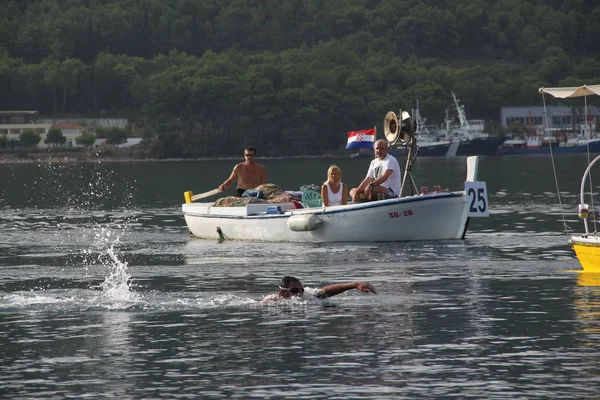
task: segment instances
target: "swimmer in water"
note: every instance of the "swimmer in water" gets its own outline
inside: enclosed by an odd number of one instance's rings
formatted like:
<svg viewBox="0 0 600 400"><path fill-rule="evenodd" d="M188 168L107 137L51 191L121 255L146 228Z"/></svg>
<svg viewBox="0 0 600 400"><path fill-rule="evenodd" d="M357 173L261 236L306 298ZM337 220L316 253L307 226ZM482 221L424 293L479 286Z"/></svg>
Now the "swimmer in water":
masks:
<svg viewBox="0 0 600 400"><path fill-rule="evenodd" d="M269 302L298 297L303 297L305 290L301 282L298 278L290 276L284 276L279 283L279 291L276 293L268 296L263 299L262 302ZM314 296L320 299L331 297L352 289L356 289L366 293L376 293L375 288L370 283L358 282L350 282L348 283L343 283L335 284L318 289L314 292Z"/></svg>

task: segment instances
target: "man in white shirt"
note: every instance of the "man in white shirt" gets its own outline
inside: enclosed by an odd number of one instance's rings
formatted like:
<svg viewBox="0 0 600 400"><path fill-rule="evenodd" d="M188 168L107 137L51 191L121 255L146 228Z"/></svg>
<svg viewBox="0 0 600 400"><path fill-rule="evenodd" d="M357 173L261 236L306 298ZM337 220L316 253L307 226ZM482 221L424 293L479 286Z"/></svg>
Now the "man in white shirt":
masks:
<svg viewBox="0 0 600 400"><path fill-rule="evenodd" d="M385 140L377 140L374 147L376 158L371 161L366 177L357 188L351 189L350 194L352 201L356 203L365 198L372 200L377 200L379 194L385 198L394 198L400 196L401 186L401 170L398 162L392 155L388 154L389 146Z"/></svg>

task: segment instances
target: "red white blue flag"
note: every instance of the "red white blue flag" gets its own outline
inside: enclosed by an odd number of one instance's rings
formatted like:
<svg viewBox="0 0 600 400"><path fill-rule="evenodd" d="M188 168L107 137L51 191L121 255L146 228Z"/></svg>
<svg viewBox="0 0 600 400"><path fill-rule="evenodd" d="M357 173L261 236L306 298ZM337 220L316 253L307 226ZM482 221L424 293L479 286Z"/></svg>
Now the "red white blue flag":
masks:
<svg viewBox="0 0 600 400"><path fill-rule="evenodd" d="M348 132L348 139L346 149L351 149L368 148L372 149L374 147L375 135L375 127L370 129L355 131Z"/></svg>

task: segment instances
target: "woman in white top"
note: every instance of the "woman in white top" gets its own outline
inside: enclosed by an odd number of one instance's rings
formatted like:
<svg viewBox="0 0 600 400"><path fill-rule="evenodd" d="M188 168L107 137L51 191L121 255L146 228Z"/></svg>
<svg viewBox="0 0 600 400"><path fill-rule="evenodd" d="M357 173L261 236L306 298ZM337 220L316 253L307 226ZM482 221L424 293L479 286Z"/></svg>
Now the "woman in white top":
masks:
<svg viewBox="0 0 600 400"><path fill-rule="evenodd" d="M342 174L341 169L336 165L331 165L328 170L327 175L327 181L322 185L321 190L322 204L324 206L347 205L348 190L347 185L341 182Z"/></svg>

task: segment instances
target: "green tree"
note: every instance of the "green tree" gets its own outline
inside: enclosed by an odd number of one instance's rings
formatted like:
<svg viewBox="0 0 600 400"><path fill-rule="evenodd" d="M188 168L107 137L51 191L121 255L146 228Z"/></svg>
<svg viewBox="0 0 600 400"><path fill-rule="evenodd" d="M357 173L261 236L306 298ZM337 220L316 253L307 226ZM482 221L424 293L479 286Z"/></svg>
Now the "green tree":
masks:
<svg viewBox="0 0 600 400"><path fill-rule="evenodd" d="M544 52L543 57L537 64L538 68L537 75L547 82L558 82L565 77L570 76L565 71L571 71L573 62L572 58L567 55L563 49L555 46L547 48Z"/></svg>
<svg viewBox="0 0 600 400"><path fill-rule="evenodd" d="M507 128L507 131L515 137L525 137L531 133L528 127L527 127L520 121L518 122L514 122L510 124Z"/></svg>
<svg viewBox="0 0 600 400"><path fill-rule="evenodd" d="M63 134L61 130L56 128L51 128L46 137L45 142L47 144L53 144L55 148L58 145L62 145L66 142L66 138Z"/></svg>
<svg viewBox="0 0 600 400"><path fill-rule="evenodd" d="M41 140L41 136L39 133L32 129L26 129L22 130L19 136L21 142L24 147L33 147L37 145L40 141Z"/></svg>
<svg viewBox="0 0 600 400"><path fill-rule="evenodd" d="M26 64L18 68L19 80L23 93L23 95L29 105L29 108L34 109L44 108L44 99L48 92L45 82L45 73L42 65L38 64Z"/></svg>
<svg viewBox="0 0 600 400"><path fill-rule="evenodd" d="M50 89L53 95L53 115L55 115L59 99L60 94L62 98L62 102L61 113L64 115L66 111L68 96L74 94L76 90L80 73L83 68L83 64L80 60L72 59L68 59L62 62L58 61L52 57L43 60L42 64L44 68L45 76L45 82Z"/></svg>
<svg viewBox="0 0 600 400"><path fill-rule="evenodd" d="M62 114L64 115L66 111L67 101L68 96L76 93L80 73L83 68L83 63L77 59L65 59L60 65L59 73L60 75L60 84L62 91Z"/></svg>
<svg viewBox="0 0 600 400"><path fill-rule="evenodd" d="M147 86L143 81L153 75L154 69L158 66L159 60L153 62L137 57L130 57L123 55L114 55L106 53L99 53L92 68L93 80L92 88L94 95L93 97L97 107L104 110L116 107L120 109L132 109L140 106L135 103L136 97L142 104L146 96ZM145 75L141 77L137 71L139 69L145 71Z"/></svg>
<svg viewBox="0 0 600 400"><path fill-rule="evenodd" d="M117 146L126 142L128 134L127 130L122 128L112 127L106 131L106 144Z"/></svg>
<svg viewBox="0 0 600 400"><path fill-rule="evenodd" d="M94 143L96 139L96 135L93 134L88 132L83 132L80 136L76 137L75 140L76 144L83 146L85 146L91 148Z"/></svg>
<svg viewBox="0 0 600 400"><path fill-rule="evenodd" d="M6 148L8 145L9 141L7 135L3 134L0 134L0 148Z"/></svg>
<svg viewBox="0 0 600 400"><path fill-rule="evenodd" d="M48 57L43 60L41 64L43 68L44 72L44 79L45 83L50 90L52 94L52 116L56 115L58 96L57 98L58 89L60 86L60 63L52 57Z"/></svg>
<svg viewBox="0 0 600 400"><path fill-rule="evenodd" d="M318 0L264 1L258 2L199 0L122 0L100 1L78 0L4 0L0 20L0 110L37 110L42 115L56 114L83 117L125 117L152 134L153 148L163 155L225 155L239 152L230 143L255 144L268 154L317 153L343 148L346 131L381 123L385 111L413 108L417 99L429 122L441 123L445 109L453 107L450 92L456 92L471 118L498 119L498 106L510 104L541 104L537 87L596 82L600 77L598 37L600 10L592 0L562 1L521 1L517 0L417 2L413 1Z"/></svg>

